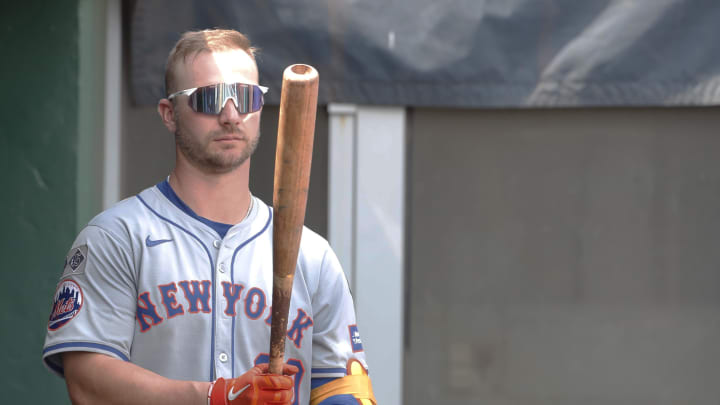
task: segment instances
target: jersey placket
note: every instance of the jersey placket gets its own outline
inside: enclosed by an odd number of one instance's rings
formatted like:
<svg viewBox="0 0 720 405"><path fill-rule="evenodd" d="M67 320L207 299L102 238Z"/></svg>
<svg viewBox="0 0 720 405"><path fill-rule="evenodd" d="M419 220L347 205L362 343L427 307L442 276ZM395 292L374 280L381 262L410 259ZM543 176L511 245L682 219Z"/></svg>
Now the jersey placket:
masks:
<svg viewBox="0 0 720 405"><path fill-rule="evenodd" d="M213 242L213 246L217 253L217 257L215 269L216 282L214 288L214 306L216 313L215 324L215 347L214 360L216 373L215 377L222 377L226 378L233 377L232 372L232 355L233 351L232 344L233 340L231 335L233 316L233 308L226 308L228 300L225 296L225 289L224 285L232 286L232 281L230 271L231 259L233 252L232 247L228 243L229 236L222 240L218 239Z"/></svg>

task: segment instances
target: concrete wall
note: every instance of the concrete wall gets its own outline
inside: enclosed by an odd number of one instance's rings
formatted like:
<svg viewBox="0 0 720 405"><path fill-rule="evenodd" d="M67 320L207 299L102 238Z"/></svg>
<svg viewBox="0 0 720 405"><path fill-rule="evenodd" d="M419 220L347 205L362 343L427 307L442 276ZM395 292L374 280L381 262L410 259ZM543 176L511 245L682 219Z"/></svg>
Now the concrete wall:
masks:
<svg viewBox="0 0 720 405"><path fill-rule="evenodd" d="M492 405L648 404L713 404L720 398L720 350L717 343L720 338L720 190L720 108L697 109L628 109L483 111L416 109L409 114L408 191L408 317L405 390L407 404L462 403Z"/></svg>

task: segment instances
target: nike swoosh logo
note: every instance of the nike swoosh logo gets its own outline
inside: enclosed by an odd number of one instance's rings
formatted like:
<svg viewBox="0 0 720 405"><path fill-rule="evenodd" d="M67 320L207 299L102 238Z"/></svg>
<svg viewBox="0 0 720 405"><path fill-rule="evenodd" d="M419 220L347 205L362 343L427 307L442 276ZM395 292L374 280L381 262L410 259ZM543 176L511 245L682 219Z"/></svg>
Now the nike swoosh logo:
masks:
<svg viewBox="0 0 720 405"><path fill-rule="evenodd" d="M153 247L163 243L170 242L173 240L171 239L167 239L151 240L149 235L148 235L145 241L147 247Z"/></svg>
<svg viewBox="0 0 720 405"><path fill-rule="evenodd" d="M237 397L249 387L250 387L250 384L248 384L236 393L234 392L233 391L235 387L231 387L231 389L228 393L228 400L231 401L235 400Z"/></svg>

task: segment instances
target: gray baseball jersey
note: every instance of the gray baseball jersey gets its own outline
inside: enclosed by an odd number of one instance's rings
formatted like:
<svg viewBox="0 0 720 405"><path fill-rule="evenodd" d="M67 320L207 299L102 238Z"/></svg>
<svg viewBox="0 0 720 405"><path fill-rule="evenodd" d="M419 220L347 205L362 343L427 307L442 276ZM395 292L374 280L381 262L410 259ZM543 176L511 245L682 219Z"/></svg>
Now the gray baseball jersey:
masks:
<svg viewBox="0 0 720 405"><path fill-rule="evenodd" d="M198 216L181 201L165 181L117 204L94 218L80 233L68 254L53 302L43 354L44 363L57 374L64 374L60 353L68 351L86 351L102 353L133 363L167 377L182 380L210 381L220 377L230 378L239 376L256 364L268 360L272 287L272 209L255 197L247 218L235 226L224 226ZM306 404L310 397L311 378L344 377L349 358L357 358L367 367L355 319L354 307L345 276L333 251L322 237L305 228L302 235L290 307L285 355L288 363L297 366L295 403Z"/></svg>

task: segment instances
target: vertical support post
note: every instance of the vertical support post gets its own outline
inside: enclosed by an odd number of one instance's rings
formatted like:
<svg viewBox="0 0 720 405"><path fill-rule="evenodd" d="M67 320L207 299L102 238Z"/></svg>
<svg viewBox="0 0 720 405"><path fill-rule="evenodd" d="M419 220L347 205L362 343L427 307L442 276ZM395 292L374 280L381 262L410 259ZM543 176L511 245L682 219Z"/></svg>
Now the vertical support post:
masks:
<svg viewBox="0 0 720 405"><path fill-rule="evenodd" d="M122 111L121 103L122 61L122 16L120 0L107 0L106 18L107 26L105 60L105 83L104 140L103 155L104 159L103 174L103 188L102 196L103 208L107 208L120 200L120 165L122 149L121 139Z"/></svg>
<svg viewBox="0 0 720 405"><path fill-rule="evenodd" d="M354 292L355 287L354 266L355 201L356 135L356 120L357 106L349 104L329 104L328 108L329 118L329 132L328 205L328 238L343 268L351 288Z"/></svg>
<svg viewBox="0 0 720 405"><path fill-rule="evenodd" d="M382 107L331 105L329 109L330 116L329 219L330 240L344 266L350 263L350 276L363 343L369 362L376 397L379 403L401 404L403 381L404 300L405 158L405 109L401 107Z"/></svg>
<svg viewBox="0 0 720 405"><path fill-rule="evenodd" d="M102 210L102 157L103 139L99 134L103 133L104 119L104 102L105 58L105 27L106 5L105 1L81 0L78 4L78 39L79 61L78 102L77 162L76 175L77 184L76 199L76 230L82 229L92 217Z"/></svg>

